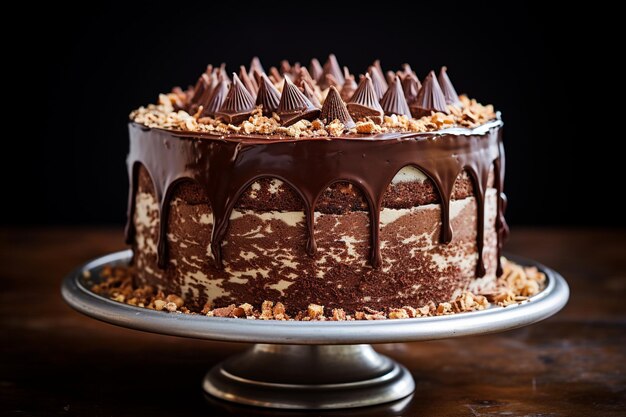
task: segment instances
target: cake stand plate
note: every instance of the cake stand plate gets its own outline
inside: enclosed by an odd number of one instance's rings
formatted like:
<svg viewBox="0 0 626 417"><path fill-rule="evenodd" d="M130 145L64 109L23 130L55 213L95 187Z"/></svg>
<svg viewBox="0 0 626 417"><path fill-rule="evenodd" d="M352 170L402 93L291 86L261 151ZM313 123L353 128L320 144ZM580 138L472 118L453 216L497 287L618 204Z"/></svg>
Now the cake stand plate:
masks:
<svg viewBox="0 0 626 417"><path fill-rule="evenodd" d="M106 266L127 265L133 254L128 250L100 257L78 268L64 279L61 290L64 298L75 310L99 320L124 327L161 334L221 341L255 343L248 351L227 359L213 367L205 377L203 387L206 393L221 399L254 406L290 409L329 409L362 407L394 401L410 395L415 389L414 380L406 368L387 357L376 353L369 344L378 343L421 341L498 332L525 326L542 320L558 312L567 302L570 293L566 281L556 272L534 261L507 254L508 258L522 265L538 267L547 276L546 288L526 302L505 307L491 307L485 310L445 316L395 320L338 322L334 321L308 322L250 320L170 313L132 306L113 301L90 291L91 284L98 282L101 270Z"/></svg>

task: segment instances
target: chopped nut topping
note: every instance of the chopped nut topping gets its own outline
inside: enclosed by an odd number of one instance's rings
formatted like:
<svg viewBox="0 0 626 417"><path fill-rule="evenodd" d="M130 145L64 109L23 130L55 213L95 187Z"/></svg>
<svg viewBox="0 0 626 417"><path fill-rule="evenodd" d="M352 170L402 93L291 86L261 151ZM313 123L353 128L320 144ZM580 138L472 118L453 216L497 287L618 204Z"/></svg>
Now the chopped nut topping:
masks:
<svg viewBox="0 0 626 417"><path fill-rule="evenodd" d="M383 123L379 125L368 119L356 121L356 127L347 131L339 120L332 121L326 126L319 120L301 120L289 127L281 126L279 117L274 113L272 117L264 116L261 107L257 107L249 117L238 125L224 123L211 117L200 117L202 110L201 106L193 116L183 110L178 110L180 98L176 93L160 94L158 104L151 104L146 107L141 107L130 114L130 118L135 122L153 128L160 128L169 130L212 133L218 135L234 134L247 135L251 134L285 136L298 138L303 137L314 137L339 136L345 133L374 134L390 132L411 132L420 133L455 127L475 128L497 117L492 105L484 106L466 96L460 96L460 106L448 105L449 115L435 112L419 119L394 114L384 117Z"/></svg>

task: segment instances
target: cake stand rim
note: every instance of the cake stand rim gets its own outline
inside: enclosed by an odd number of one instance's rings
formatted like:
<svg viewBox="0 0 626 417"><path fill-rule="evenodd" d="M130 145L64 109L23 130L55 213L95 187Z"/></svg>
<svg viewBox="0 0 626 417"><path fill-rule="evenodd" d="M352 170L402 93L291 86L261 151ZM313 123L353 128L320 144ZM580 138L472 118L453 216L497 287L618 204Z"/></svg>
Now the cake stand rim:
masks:
<svg viewBox="0 0 626 417"><path fill-rule="evenodd" d="M305 322L208 317L178 313L169 313L123 304L93 293L82 282L86 270L93 275L106 265L116 266L129 261L132 255L132 250L123 250L105 255L88 261L66 276L61 287L62 296L72 308L90 317L118 326L160 334L219 341L251 343L288 344L349 344L366 343L370 344L432 340L456 337L486 334L509 330L532 324L554 315L566 305L569 297L569 287L564 278L557 272L536 261L505 253L506 257L524 266L535 266L546 274L548 283L540 293L521 303L505 307L492 307L486 310L442 316L389 320L363 321L319 321Z"/></svg>

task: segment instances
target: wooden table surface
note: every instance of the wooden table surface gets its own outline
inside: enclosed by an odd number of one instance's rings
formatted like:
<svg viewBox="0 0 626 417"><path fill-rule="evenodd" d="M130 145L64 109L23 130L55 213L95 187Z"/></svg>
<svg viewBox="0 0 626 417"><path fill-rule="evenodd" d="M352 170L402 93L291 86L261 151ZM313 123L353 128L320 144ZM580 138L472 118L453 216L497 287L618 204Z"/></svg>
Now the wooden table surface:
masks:
<svg viewBox="0 0 626 417"><path fill-rule="evenodd" d="M71 310L60 298L59 288L62 277L77 265L94 257L123 248L121 230L91 229L6 229L0 231L0 414L22 416L183 416L272 415L276 413L204 400L200 383L209 367L247 345L200 341L143 333L97 322ZM470 416L522 415L536 416L626 416L626 231L590 230L514 229L507 250L542 262L561 272L570 284L572 293L568 306L559 314L541 323L501 334L428 342L378 345L377 349L405 364L415 377L418 388L412 398L394 404L355 411L295 413L283 413L277 415Z"/></svg>

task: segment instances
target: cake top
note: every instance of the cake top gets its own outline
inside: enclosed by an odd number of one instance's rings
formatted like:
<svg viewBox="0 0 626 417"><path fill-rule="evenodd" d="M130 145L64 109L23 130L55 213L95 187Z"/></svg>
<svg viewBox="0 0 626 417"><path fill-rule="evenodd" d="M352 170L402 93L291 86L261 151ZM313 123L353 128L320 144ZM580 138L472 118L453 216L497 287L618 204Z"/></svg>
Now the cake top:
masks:
<svg viewBox="0 0 626 417"><path fill-rule="evenodd" d="M253 135L271 138L290 137L327 137L377 135L387 133L416 133L440 131L452 128L473 129L497 118L492 105L483 105L464 95L459 96L448 76L446 66L440 69L438 76L431 70L422 81L407 63L398 71L384 71L378 59L365 72L357 77L346 67L341 68L335 56L331 54L323 66L315 58L311 60L309 67L282 61L279 67L271 67L267 74L258 58L253 58L248 68L240 66L239 71L228 74L223 63L218 67L208 66L196 83L185 90L175 87L169 94L160 94L158 103L139 108L130 114L131 121L148 127L221 136L232 135Z"/></svg>

